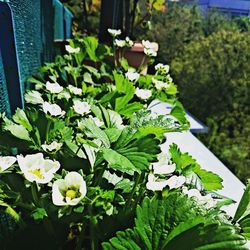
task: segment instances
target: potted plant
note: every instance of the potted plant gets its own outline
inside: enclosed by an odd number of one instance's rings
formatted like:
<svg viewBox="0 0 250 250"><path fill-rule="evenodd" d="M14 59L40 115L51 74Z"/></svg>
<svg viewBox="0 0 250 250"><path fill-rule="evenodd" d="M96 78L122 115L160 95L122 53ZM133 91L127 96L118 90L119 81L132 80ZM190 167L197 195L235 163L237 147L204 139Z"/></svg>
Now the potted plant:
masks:
<svg viewBox="0 0 250 250"><path fill-rule="evenodd" d="M140 68L140 71L145 74L147 69L147 64L150 62L149 57L153 57L157 55L158 48L158 44L154 42L150 43L149 41L137 41L135 33L140 29L145 30L151 27L150 20L155 11L165 11L165 1L161 0L153 0L141 1L135 0L133 1L124 1L124 5L120 3L118 10L114 7L113 15L113 19L120 19L115 22L110 23L110 27L109 31L113 38L113 44L117 47L117 52L115 58L119 57L121 60L121 56L127 60L130 66L136 68L136 69ZM102 24L103 20L101 18L100 27L102 31ZM116 42L114 44L114 37L116 38ZM105 29L104 35L107 37ZM118 1L113 1L117 4L118 4ZM106 17L108 15L102 14ZM133 43L130 42L132 38ZM106 9L105 11L111 11ZM113 29L114 26L117 29ZM120 38L118 39L119 34Z"/></svg>
<svg viewBox="0 0 250 250"><path fill-rule="evenodd" d="M218 195L216 191L223 187L222 180L218 175L203 169L189 154L181 152L177 145L173 144L167 151L161 150L165 139L165 133L186 130L188 124L181 123L178 119L185 120L184 113L180 111L180 107L168 116L159 116L144 107L145 99L140 97L150 96L147 92L135 94L138 83L141 88L153 91L152 97L159 93L152 86L152 76L143 76L125 73L118 69L106 67L103 59L101 69L82 64L84 57L96 58L95 40L85 37L85 43L81 40L71 41L71 48L67 48L68 53L51 64L46 64L37 75L29 80L34 85L34 89L26 91L25 98L27 104L24 110L18 109L12 118L7 118L4 114L0 114L0 237L1 249L82 249L87 250L138 249L185 249L244 249L249 228L249 186L233 221L219 208L223 205L232 204L232 200ZM157 80L154 84L161 90L169 87L173 88L173 82L168 86L166 82L168 67L159 64L153 77ZM108 74L112 82L106 85L101 79ZM85 45L88 40L94 42L86 49ZM175 94L171 99L177 99Z"/></svg>

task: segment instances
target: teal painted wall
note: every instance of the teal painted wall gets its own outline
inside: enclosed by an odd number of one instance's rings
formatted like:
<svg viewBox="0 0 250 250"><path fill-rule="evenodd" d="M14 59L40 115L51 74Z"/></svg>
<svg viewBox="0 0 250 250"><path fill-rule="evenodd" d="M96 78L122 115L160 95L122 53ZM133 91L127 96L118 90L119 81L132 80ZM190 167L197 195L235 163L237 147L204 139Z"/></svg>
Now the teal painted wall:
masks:
<svg viewBox="0 0 250 250"><path fill-rule="evenodd" d="M72 14L61 4L59 0L15 0L3 1L1 2L8 2L12 10L17 58L20 81L21 88L23 93L25 92L25 82L28 77L35 73L44 62L49 62L54 59L55 55L59 53L59 48L57 48L54 41L57 40L65 40L71 37ZM4 68L1 62L1 53L0 55L0 112L9 112L8 94L7 92ZM0 37L3 37L1 33Z"/></svg>

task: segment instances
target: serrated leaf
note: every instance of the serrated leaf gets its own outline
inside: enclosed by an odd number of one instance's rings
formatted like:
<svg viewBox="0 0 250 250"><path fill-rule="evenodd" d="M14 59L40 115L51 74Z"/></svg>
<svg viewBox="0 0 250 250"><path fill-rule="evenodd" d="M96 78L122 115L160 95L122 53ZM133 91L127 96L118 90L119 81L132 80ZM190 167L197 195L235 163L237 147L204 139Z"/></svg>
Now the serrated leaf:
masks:
<svg viewBox="0 0 250 250"><path fill-rule="evenodd" d="M110 147L110 143L109 139L107 135L102 129L98 127L92 119L84 119L82 122L82 123L84 127L84 133L90 138L99 139L103 144L106 148L108 148Z"/></svg>
<svg viewBox="0 0 250 250"><path fill-rule="evenodd" d="M119 129L115 128L109 128L104 130L108 137L110 142L112 143L113 142L117 141L117 140L121 134L123 132Z"/></svg>
<svg viewBox="0 0 250 250"><path fill-rule="evenodd" d="M176 144L172 144L170 147L169 151L171 155L173 161L176 165L176 169L185 176L189 178L191 175L192 179L191 177L193 183L197 183L201 182L202 186L207 190L209 191L218 190L223 188L222 182L222 178L221 178L216 174L206 170L202 169L200 165L187 153L182 153L179 149Z"/></svg>
<svg viewBox="0 0 250 250"><path fill-rule="evenodd" d="M98 59L96 55L96 51L98 47L98 45L99 43L97 38L93 36L87 36L86 38L85 36L83 43L84 41L85 48L88 55L91 60L95 61L99 60Z"/></svg>
<svg viewBox="0 0 250 250"><path fill-rule="evenodd" d="M119 110L119 112L120 114L125 116L126 117L130 118L134 113L142 109L143 109L143 104L142 104L138 102L135 102L127 104L124 108Z"/></svg>
<svg viewBox="0 0 250 250"><path fill-rule="evenodd" d="M170 115L171 115L177 119L181 124L185 124L189 125L189 123L186 117L186 114L182 104L180 102L176 102L176 103L172 109L170 113Z"/></svg>
<svg viewBox="0 0 250 250"><path fill-rule="evenodd" d="M29 131L33 130L32 129L32 126L29 121L25 113L22 109L18 108L17 109L15 113L12 118L13 118L13 119L17 124L21 125L26 129Z"/></svg>
<svg viewBox="0 0 250 250"><path fill-rule="evenodd" d="M11 134L20 139L28 141L32 141L29 134L28 130L23 127L22 125L18 125L13 123L9 123L4 126L4 129L10 132Z"/></svg>
<svg viewBox="0 0 250 250"><path fill-rule="evenodd" d="M245 246L246 240L238 233L236 228L233 225L227 224L224 221L214 217L214 215L202 212L192 200L178 193L172 194L165 199L157 199L156 197L150 200L147 196L142 203L142 205L137 207L136 214L135 227L132 229L128 229L123 232L118 232L116 236L109 241L102 244L104 249L114 249L131 250L135 249L142 250L168 250L193 249L200 250L215 249L213 250L222 249L226 250L229 249L247 249Z"/></svg>
<svg viewBox="0 0 250 250"><path fill-rule="evenodd" d="M120 189L125 193L130 193L132 191L134 184L134 182L129 180L130 179L124 179L120 181L115 185L115 189Z"/></svg>
<svg viewBox="0 0 250 250"><path fill-rule="evenodd" d="M34 220L41 220L45 218L43 217L48 217L46 210L43 208L35 208L37 209L33 210L31 216L32 216Z"/></svg>
<svg viewBox="0 0 250 250"><path fill-rule="evenodd" d="M250 184L248 184L242 197L236 212L234 217L234 221L238 221L244 218L249 215L250 215Z"/></svg>
<svg viewBox="0 0 250 250"><path fill-rule="evenodd" d="M104 159L108 162L110 168L132 175L135 173L133 172L140 172L127 158L122 155L111 149L106 148L102 150Z"/></svg>

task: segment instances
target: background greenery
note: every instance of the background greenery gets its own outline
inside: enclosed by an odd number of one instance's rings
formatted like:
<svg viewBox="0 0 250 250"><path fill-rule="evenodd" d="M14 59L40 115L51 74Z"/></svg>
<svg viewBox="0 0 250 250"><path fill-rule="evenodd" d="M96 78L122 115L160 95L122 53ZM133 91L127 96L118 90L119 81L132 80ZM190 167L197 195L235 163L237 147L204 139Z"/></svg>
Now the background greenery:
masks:
<svg viewBox="0 0 250 250"><path fill-rule="evenodd" d="M101 0L61 0L62 3L69 8L74 15L74 31L80 31L81 33L94 34L98 34L99 23L100 13L100 6Z"/></svg>
<svg viewBox="0 0 250 250"><path fill-rule="evenodd" d="M179 88L180 93L180 97L183 102L185 107L209 126L209 133L204 135L199 136L202 140L241 180L246 181L250 174L250 170L249 166L250 160L250 109L249 105L250 101L250 45L250 23L249 18L244 17L238 18L233 18L211 11L206 17L201 14L197 7L173 5L168 6L166 15L160 13L153 18L152 23L152 28L148 33L148 39L155 40L160 44L158 59L171 65L172 70L172 74Z"/></svg>

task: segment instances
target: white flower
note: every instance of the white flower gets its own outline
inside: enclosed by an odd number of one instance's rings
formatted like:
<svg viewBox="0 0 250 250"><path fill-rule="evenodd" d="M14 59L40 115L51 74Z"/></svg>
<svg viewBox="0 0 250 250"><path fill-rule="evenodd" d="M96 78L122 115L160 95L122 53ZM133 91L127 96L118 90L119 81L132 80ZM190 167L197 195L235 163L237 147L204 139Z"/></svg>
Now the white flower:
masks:
<svg viewBox="0 0 250 250"><path fill-rule="evenodd" d="M152 78L152 82L154 83L156 89L159 90L166 88L170 87L169 86L169 84L162 81L158 80L154 78Z"/></svg>
<svg viewBox="0 0 250 250"><path fill-rule="evenodd" d="M187 197L193 198L201 205L205 206L206 208L210 208L215 206L217 202L213 199L211 194L208 194L204 196L203 197L198 189L192 189L188 190L187 187L183 187L182 190L183 193L187 195L189 196Z"/></svg>
<svg viewBox="0 0 250 250"><path fill-rule="evenodd" d="M182 190L183 193L187 195L191 198L192 197L196 198L198 201L202 196L199 190L197 189L190 189L189 191L187 187L183 187Z"/></svg>
<svg viewBox="0 0 250 250"><path fill-rule="evenodd" d="M74 53L79 53L80 52L80 48L79 47L75 48L71 47L70 45L66 45L65 48L67 52L71 54Z"/></svg>
<svg viewBox="0 0 250 250"><path fill-rule="evenodd" d="M3 172L4 171L13 165L16 161L17 160L16 157L8 156L0 156L0 172Z"/></svg>
<svg viewBox="0 0 250 250"><path fill-rule="evenodd" d="M144 48L144 53L149 56L154 57L158 56L157 55L157 53L154 49Z"/></svg>
<svg viewBox="0 0 250 250"><path fill-rule="evenodd" d="M126 37L125 39L126 43L127 48L128 47L132 47L134 43L129 37Z"/></svg>
<svg viewBox="0 0 250 250"><path fill-rule="evenodd" d="M154 169L154 174L160 174L164 175L165 174L169 174L173 173L176 169L176 165L175 163L171 164L169 164L170 160L167 155L168 154L161 152L163 153L158 154L157 158L158 160L158 162L152 163L153 171Z"/></svg>
<svg viewBox="0 0 250 250"><path fill-rule="evenodd" d="M126 41L124 40L115 39L115 41L114 42L117 47L121 47L121 48L126 46Z"/></svg>
<svg viewBox="0 0 250 250"><path fill-rule="evenodd" d="M139 73L135 72L133 68L129 68L127 73L125 73L126 78L131 81L137 81L139 79L140 75Z"/></svg>
<svg viewBox="0 0 250 250"><path fill-rule="evenodd" d="M161 191L167 186L167 182L168 181L164 180L157 181L157 179L154 175L150 173L148 176L148 182L146 184L147 189L153 191Z"/></svg>
<svg viewBox="0 0 250 250"><path fill-rule="evenodd" d="M115 37L121 34L121 30L119 29L120 30L112 29L109 28L108 31L113 37Z"/></svg>
<svg viewBox="0 0 250 250"><path fill-rule="evenodd" d="M27 103L36 104L42 104L44 101L41 94L37 91L33 90L29 91L25 94L25 100Z"/></svg>
<svg viewBox="0 0 250 250"><path fill-rule="evenodd" d="M143 44L144 48L149 49L154 49L155 47L155 43L153 42L151 42L147 40L142 40L142 46Z"/></svg>
<svg viewBox="0 0 250 250"><path fill-rule="evenodd" d="M39 184L45 184L50 182L53 178L55 173L60 167L60 163L57 161L53 161L48 159L44 159L44 157L42 153L36 153L38 154L28 155L27 154L24 158L22 155L16 157L20 168L26 179L31 182L35 182Z"/></svg>
<svg viewBox="0 0 250 250"><path fill-rule="evenodd" d="M213 199L211 194L206 194L208 195L203 196L199 199L199 203L202 205L204 205L207 209L208 207L208 209L213 207L216 206L217 202Z"/></svg>
<svg viewBox="0 0 250 250"><path fill-rule="evenodd" d="M59 105L55 104L51 104L47 102L46 101L43 105L43 109L44 113L48 114L48 113L52 116L63 116L65 113L65 111L62 111L61 107Z"/></svg>
<svg viewBox="0 0 250 250"><path fill-rule="evenodd" d="M85 196L87 192L86 182L85 182L83 178L79 173L75 172L69 172L65 177L64 179L60 179L55 181L52 186L52 200L54 205L59 206L66 206L64 205L74 206L78 204Z"/></svg>
<svg viewBox="0 0 250 250"><path fill-rule="evenodd" d="M135 95L136 93L136 96L143 100L145 100L149 99L152 95L152 94L151 90L143 89L136 88Z"/></svg>
<svg viewBox="0 0 250 250"><path fill-rule="evenodd" d="M75 95L82 95L82 89L76 87L72 85L69 85L68 88L71 93Z"/></svg>
<svg viewBox="0 0 250 250"><path fill-rule="evenodd" d="M48 152L48 151L52 152L50 151L55 151L55 150L57 151L61 148L63 144L61 143L59 143L55 141L54 141L50 144L42 144L41 146L43 150Z"/></svg>
<svg viewBox="0 0 250 250"><path fill-rule="evenodd" d="M81 115L86 114L88 114L90 112L91 108L91 107L87 102L83 102L79 100L73 100L73 108L75 112Z"/></svg>
<svg viewBox="0 0 250 250"><path fill-rule="evenodd" d="M185 183L186 179L184 176L177 176L175 175L171 177L166 181L166 183L169 187L171 189L175 189L180 187Z"/></svg>
<svg viewBox="0 0 250 250"><path fill-rule="evenodd" d="M89 118L91 118L91 120L93 120L96 126L100 127L104 125L104 122L103 122L99 119L96 117L94 117L90 115Z"/></svg>
<svg viewBox="0 0 250 250"><path fill-rule="evenodd" d="M159 63L155 66L155 70L161 73L166 74L168 73L170 68L169 65L165 65L161 63Z"/></svg>
<svg viewBox="0 0 250 250"><path fill-rule="evenodd" d="M53 83L52 83L48 81L46 83L46 89L50 92L54 94L57 94L63 91L63 87L58 84L57 82Z"/></svg>
<svg viewBox="0 0 250 250"><path fill-rule="evenodd" d="M167 75L166 80L170 83L174 82L173 81L173 78L169 75Z"/></svg>

